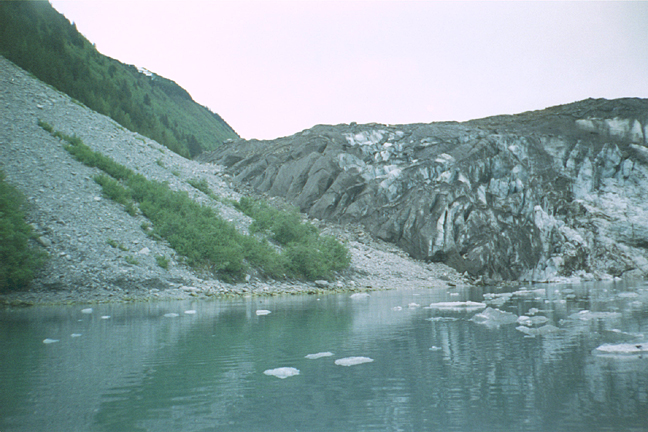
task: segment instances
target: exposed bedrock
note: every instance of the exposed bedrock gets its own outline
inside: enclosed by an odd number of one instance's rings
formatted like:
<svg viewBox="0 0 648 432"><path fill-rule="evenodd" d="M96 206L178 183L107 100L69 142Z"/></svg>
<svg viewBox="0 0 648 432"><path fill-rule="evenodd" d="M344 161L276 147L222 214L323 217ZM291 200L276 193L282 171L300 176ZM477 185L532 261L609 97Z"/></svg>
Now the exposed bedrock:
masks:
<svg viewBox="0 0 648 432"><path fill-rule="evenodd" d="M512 116L501 116L461 123L453 122L405 125L358 124L317 127L274 141L238 140L201 156L201 161L224 164L235 179L261 192L286 198L312 217L343 223L360 223L375 236L395 244L417 259L444 262L458 270L486 280L516 280L549 281L567 277L602 278L613 276L645 276L648 272L648 100L636 99L590 100Z"/></svg>

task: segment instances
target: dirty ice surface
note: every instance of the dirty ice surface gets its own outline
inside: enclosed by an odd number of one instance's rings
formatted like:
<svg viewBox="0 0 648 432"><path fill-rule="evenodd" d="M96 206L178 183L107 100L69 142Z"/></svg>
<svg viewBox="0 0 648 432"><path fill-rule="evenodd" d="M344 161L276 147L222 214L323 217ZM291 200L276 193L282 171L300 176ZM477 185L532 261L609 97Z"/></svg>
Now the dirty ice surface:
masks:
<svg viewBox="0 0 648 432"><path fill-rule="evenodd" d="M299 375L300 371L293 367L280 367L282 368L271 369L264 371L264 375L274 376L278 378L283 379L294 376Z"/></svg>

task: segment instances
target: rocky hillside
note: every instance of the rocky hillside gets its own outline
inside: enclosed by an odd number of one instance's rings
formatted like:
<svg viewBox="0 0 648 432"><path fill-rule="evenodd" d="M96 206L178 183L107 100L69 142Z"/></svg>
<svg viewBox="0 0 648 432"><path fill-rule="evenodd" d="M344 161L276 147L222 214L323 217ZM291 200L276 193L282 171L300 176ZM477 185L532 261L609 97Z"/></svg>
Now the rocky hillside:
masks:
<svg viewBox="0 0 648 432"><path fill-rule="evenodd" d="M648 271L648 202L645 197L648 186L648 100L636 99L590 100L512 116L501 116L460 123L451 122L407 125L357 124L315 127L292 136L271 141L235 141L202 156L200 160L224 165L235 180L265 194L284 197L315 218L342 223L359 223L375 237L394 244L419 260L441 262L488 282L502 280L551 281L569 278L594 279L624 276L645 276Z"/></svg>
<svg viewBox="0 0 648 432"><path fill-rule="evenodd" d="M214 209L241 232L246 232L250 219L232 207L229 200L237 200L242 196L232 188L221 166L194 162L177 155L157 142L127 130L108 117L97 113L31 76L0 56L0 167L6 173L6 181L24 193L29 204L28 221L35 227L40 247L49 254L49 259L28 290L0 296L0 304L23 301L40 303L79 302L98 302L122 299L172 298L314 292L379 289L398 287L447 287L466 283L460 275L448 266L421 263L408 258L393 246L374 240L360 229L346 230L316 221L323 232L347 241L352 257L351 267L328 285L264 279L253 273L248 275L246 283L229 284L189 268L167 242L154 239L147 235L149 222L142 214L130 215L124 207L103 196L101 186L92 178L102 171L82 164L65 150L63 142L39 126L39 122L45 122L64 134L78 136L87 146L148 179L167 183L172 190L186 192L192 199ZM205 181L212 193L208 195L190 184ZM158 256L168 260L168 269L158 265Z"/></svg>

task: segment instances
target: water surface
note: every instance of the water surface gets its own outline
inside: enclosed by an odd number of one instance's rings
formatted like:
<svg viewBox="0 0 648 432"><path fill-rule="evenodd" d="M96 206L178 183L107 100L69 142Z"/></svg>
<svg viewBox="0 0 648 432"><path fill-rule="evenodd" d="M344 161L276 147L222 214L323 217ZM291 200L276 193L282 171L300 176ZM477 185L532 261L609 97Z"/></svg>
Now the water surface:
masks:
<svg viewBox="0 0 648 432"><path fill-rule="evenodd" d="M234 301L194 301L92 306L92 313L79 306L39 307L0 311L0 431L13 431L394 431L575 431L648 429L648 355L627 351L602 353L595 350L602 345L648 346L648 287L641 284L595 283L579 285L534 285L509 297L488 296L490 301L501 302L500 310L522 315L546 317L548 322L525 328L518 324L490 325L469 320L479 311L428 308L432 302L484 302L483 289L372 292L367 296L340 295L242 299ZM300 374L281 379L263 372L279 368L295 368ZM334 362L346 357L367 357L366 363L342 367ZM531 338L528 333L548 324L555 330ZM329 352L333 354L309 360L306 355Z"/></svg>

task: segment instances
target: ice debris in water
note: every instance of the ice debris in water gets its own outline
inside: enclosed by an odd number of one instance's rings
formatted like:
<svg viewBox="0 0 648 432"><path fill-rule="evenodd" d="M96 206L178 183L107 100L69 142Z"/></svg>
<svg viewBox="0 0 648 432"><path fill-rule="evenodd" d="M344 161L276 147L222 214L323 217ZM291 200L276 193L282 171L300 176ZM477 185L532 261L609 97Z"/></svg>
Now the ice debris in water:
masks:
<svg viewBox="0 0 648 432"><path fill-rule="evenodd" d="M442 350L442 347L434 346L433 346L428 349L431 351L438 351Z"/></svg>
<svg viewBox="0 0 648 432"><path fill-rule="evenodd" d="M539 311L539 309L535 308L530 308L528 312L527 312L529 316L532 316L538 313Z"/></svg>
<svg viewBox="0 0 648 432"><path fill-rule="evenodd" d="M573 314L569 316L569 319L585 321L603 319L608 319L612 320L621 318L623 314L616 312L592 312L588 310L584 310Z"/></svg>
<svg viewBox="0 0 648 432"><path fill-rule="evenodd" d="M534 328L523 325L516 327L516 331L517 330L531 337L548 335L549 334L559 331L559 328L550 324L537 328Z"/></svg>
<svg viewBox="0 0 648 432"><path fill-rule="evenodd" d="M76 333L74 333L70 335L72 336L70 337L75 338L80 337L83 335Z"/></svg>
<svg viewBox="0 0 648 432"><path fill-rule="evenodd" d="M618 294L617 297L622 298L635 298L640 297L638 296L640 295L635 292L622 292Z"/></svg>
<svg viewBox="0 0 648 432"><path fill-rule="evenodd" d="M85 314L90 314L94 311L93 310L92 308L84 308L86 309L82 309L81 312Z"/></svg>
<svg viewBox="0 0 648 432"><path fill-rule="evenodd" d="M411 309L420 307L420 305L416 303L413 302L408 304L408 308L410 308Z"/></svg>
<svg viewBox="0 0 648 432"><path fill-rule="evenodd" d="M350 296L350 298L355 299L361 299L370 297L371 296L367 293L355 293Z"/></svg>
<svg viewBox="0 0 648 432"><path fill-rule="evenodd" d="M648 354L648 342L641 343L635 344L630 343L612 344L605 344L598 347L593 351L594 354L613 357L620 356L624 356L641 355Z"/></svg>
<svg viewBox="0 0 648 432"><path fill-rule="evenodd" d="M352 366L370 362L373 362L374 360L370 358L366 357L359 356L357 357L348 357L339 359L335 361L336 366L337 365L344 366Z"/></svg>
<svg viewBox="0 0 648 432"><path fill-rule="evenodd" d="M278 378L283 379L297 375L301 372L297 369L292 367L280 367L282 368L271 369L264 371L264 375L274 376Z"/></svg>
<svg viewBox="0 0 648 432"><path fill-rule="evenodd" d="M183 312L186 314L196 314L196 310L187 310Z"/></svg>
<svg viewBox="0 0 648 432"><path fill-rule="evenodd" d="M484 299L484 302L490 305L495 307L499 307L503 306L506 302L510 300L512 296L512 293L503 293L501 294L487 293L483 295Z"/></svg>
<svg viewBox="0 0 648 432"><path fill-rule="evenodd" d="M439 317L433 317L425 319L428 321L435 322L447 322L458 321L458 318L454 317L445 317L441 316Z"/></svg>
<svg viewBox="0 0 648 432"><path fill-rule="evenodd" d="M393 307L392 310L395 311L401 311L402 309L402 307L400 306L395 306L397 307Z"/></svg>
<svg viewBox="0 0 648 432"><path fill-rule="evenodd" d="M262 316L267 315L271 313L271 311L267 310L257 310L256 313L257 316Z"/></svg>
<svg viewBox="0 0 648 432"><path fill-rule="evenodd" d="M473 316L470 320L478 324L484 325L490 328L497 328L501 325L512 324L517 323L518 317L514 314L489 307L481 312Z"/></svg>
<svg viewBox="0 0 648 432"><path fill-rule="evenodd" d="M167 313L163 315L165 316L164 317L170 318L177 317L180 315L176 313Z"/></svg>
<svg viewBox="0 0 648 432"><path fill-rule="evenodd" d="M426 309L435 309L447 311L460 312L468 312L481 310L486 308L486 304L482 303L475 302L469 301L464 302L443 302L433 303Z"/></svg>
<svg viewBox="0 0 648 432"><path fill-rule="evenodd" d="M310 359L312 360L321 358L325 357L329 357L335 355L331 352L318 352L320 353L313 354L309 354L305 356L306 359Z"/></svg>
<svg viewBox="0 0 648 432"><path fill-rule="evenodd" d="M53 339L47 338L43 340L44 345L45 344L50 344L59 342L59 340L57 339Z"/></svg>
<svg viewBox="0 0 648 432"><path fill-rule="evenodd" d="M101 316L101 320L102 319L106 320L111 318L111 316L107 315L103 316Z"/></svg>
<svg viewBox="0 0 648 432"><path fill-rule="evenodd" d="M522 324L520 325L530 326L528 327L536 326L547 323L549 319L543 316L535 316L531 317L523 315L517 319L517 323Z"/></svg>

